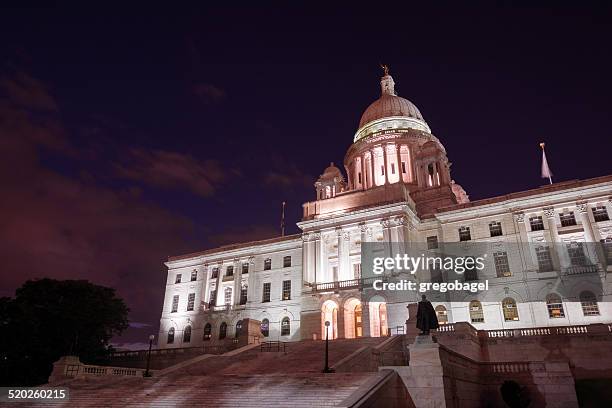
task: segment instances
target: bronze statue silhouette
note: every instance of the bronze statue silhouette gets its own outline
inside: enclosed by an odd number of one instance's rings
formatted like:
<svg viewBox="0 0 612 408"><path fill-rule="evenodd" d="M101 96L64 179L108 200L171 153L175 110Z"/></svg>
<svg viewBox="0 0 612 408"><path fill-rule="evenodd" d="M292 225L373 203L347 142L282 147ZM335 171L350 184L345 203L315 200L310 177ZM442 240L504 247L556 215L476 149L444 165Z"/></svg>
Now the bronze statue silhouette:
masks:
<svg viewBox="0 0 612 408"><path fill-rule="evenodd" d="M421 335L428 335L432 329L437 329L439 325L435 311L431 303L427 300L425 295L422 295L422 300L418 302L417 317L416 327L421 330Z"/></svg>

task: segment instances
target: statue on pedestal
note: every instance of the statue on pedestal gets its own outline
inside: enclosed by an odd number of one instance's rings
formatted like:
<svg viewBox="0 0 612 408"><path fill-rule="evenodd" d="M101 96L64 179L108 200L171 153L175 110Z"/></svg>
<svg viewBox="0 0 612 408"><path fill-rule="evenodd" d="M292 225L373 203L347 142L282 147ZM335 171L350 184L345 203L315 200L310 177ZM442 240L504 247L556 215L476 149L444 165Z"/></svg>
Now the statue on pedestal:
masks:
<svg viewBox="0 0 612 408"><path fill-rule="evenodd" d="M420 335L429 335L430 330L437 329L439 325L435 311L431 303L427 300L425 295L422 295L422 300L418 302L417 317L416 327L421 330Z"/></svg>

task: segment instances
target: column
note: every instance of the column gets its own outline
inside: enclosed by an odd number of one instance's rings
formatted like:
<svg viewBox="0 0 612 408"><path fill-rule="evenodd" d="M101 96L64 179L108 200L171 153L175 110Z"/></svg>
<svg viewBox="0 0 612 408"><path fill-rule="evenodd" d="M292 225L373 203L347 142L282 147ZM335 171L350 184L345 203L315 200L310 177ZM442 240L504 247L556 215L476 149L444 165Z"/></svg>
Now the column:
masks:
<svg viewBox="0 0 612 408"><path fill-rule="evenodd" d="M315 247L315 263L314 268L315 274L313 283L323 282L323 278L321 266L322 248L321 232L316 232L318 233L314 233Z"/></svg>
<svg viewBox="0 0 612 408"><path fill-rule="evenodd" d="M341 227L337 227L336 230L337 237L337 241L338 259L337 257L338 265L338 281L345 280L345 270L344 259L345 253L343 235L343 231Z"/></svg>
<svg viewBox="0 0 612 408"><path fill-rule="evenodd" d="M547 219L551 241L551 245L550 247L553 264L555 270L561 271L561 264L562 254L558 251L562 251L561 244L559 241L558 232L556 221L556 213L553 207L548 208L544 208L544 213Z"/></svg>
<svg viewBox="0 0 612 408"><path fill-rule="evenodd" d="M255 282L256 282L256 278L254 270L255 261L255 257L252 256L248 258L249 270L247 284L248 285L247 292L247 305L251 300L249 299L254 299L254 294L253 294L256 287Z"/></svg>
<svg viewBox="0 0 612 408"><path fill-rule="evenodd" d="M383 162L384 168L384 185L389 184L389 172L387 156L387 144L383 142L382 147Z"/></svg>
<svg viewBox="0 0 612 408"><path fill-rule="evenodd" d="M215 306L219 305L223 305L223 297L221 285L223 273L223 261L220 261L217 266L218 270L218 274L216 284L216 298L214 304Z"/></svg>
<svg viewBox="0 0 612 408"><path fill-rule="evenodd" d="M361 187L364 191L366 188L366 173L365 158L365 154L362 154L361 157L361 175L362 173L361 182Z"/></svg>
<svg viewBox="0 0 612 408"><path fill-rule="evenodd" d="M593 231L591 222L589 217L588 210L589 208L586 202L576 203L576 207L579 214L582 226L584 231L585 245L584 250L586 256L590 259L591 263L595 264L602 263L598 256L596 249L597 245L595 244L596 240Z"/></svg>
<svg viewBox="0 0 612 408"><path fill-rule="evenodd" d="M310 236L307 232L302 235L302 274L303 286L307 283L312 283L313 281L312 276L312 272L310 268L310 259L309 261L310 253Z"/></svg>
<svg viewBox="0 0 612 408"><path fill-rule="evenodd" d="M234 275L233 304L238 305L240 301L241 279L242 270L241 265L240 259L234 259Z"/></svg>
<svg viewBox="0 0 612 408"><path fill-rule="evenodd" d="M383 230L383 238L385 249L384 253L386 257L392 257L391 238L391 232L390 230L391 224L389 219L382 219L381 223Z"/></svg>
<svg viewBox="0 0 612 408"><path fill-rule="evenodd" d="M370 179L369 184L370 182L370 187L374 187L376 185L375 183L376 177L375 179L374 168L374 161L375 157L374 154L374 150L369 150L370 154L370 173L369 177Z"/></svg>
<svg viewBox="0 0 612 408"><path fill-rule="evenodd" d="M533 258L530 244L528 238L525 221L525 215L522 211L513 213L513 218L515 222L515 228L518 234L518 238L517 242L519 246L519 254L523 260L524 266L525 271L536 271L537 269L536 265Z"/></svg>
<svg viewBox="0 0 612 408"><path fill-rule="evenodd" d="M397 166L398 176L399 176L398 180L399 182L403 182L402 164L401 157L401 145L398 143L396 143L396 147L397 163L396 168Z"/></svg>
<svg viewBox="0 0 612 408"><path fill-rule="evenodd" d="M369 303L363 300L363 297L361 302L362 306L362 323L363 337L370 337L371 335L370 326L370 322Z"/></svg>

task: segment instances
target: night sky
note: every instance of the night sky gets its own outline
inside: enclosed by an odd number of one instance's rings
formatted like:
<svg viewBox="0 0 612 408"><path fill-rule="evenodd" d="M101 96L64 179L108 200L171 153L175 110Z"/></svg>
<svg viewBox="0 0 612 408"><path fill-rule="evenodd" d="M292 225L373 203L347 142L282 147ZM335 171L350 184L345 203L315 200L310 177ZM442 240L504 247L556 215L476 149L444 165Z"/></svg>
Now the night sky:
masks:
<svg viewBox="0 0 612 408"><path fill-rule="evenodd" d="M157 330L165 286L167 257L227 243L277 236L281 202L286 199L288 232L296 233L302 202L314 199L314 180L331 161L342 163L364 109L380 95L380 63L389 64L398 94L414 102L448 152L453 178L466 189L472 200L538 187L546 182L540 178L540 141L547 142L547 156L556 182L610 174L612 111L611 7L607 5L591 6L496 8L469 6L420 9L403 1L402 8L386 2L374 2L361 10L352 5L293 8L270 3L244 8L205 9L144 7L0 9L0 180L2 188L0 231L0 296L12 296L16 288L29 278L85 279L115 287L131 309L132 328L117 342L140 343Z"/></svg>

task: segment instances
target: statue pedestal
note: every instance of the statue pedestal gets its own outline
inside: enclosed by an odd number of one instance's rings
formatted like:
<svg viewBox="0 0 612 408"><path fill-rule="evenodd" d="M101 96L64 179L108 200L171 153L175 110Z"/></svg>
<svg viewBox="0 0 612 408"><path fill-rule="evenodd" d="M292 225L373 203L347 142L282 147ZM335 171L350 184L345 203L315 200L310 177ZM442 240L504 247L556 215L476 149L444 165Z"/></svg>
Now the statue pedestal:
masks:
<svg viewBox="0 0 612 408"><path fill-rule="evenodd" d="M441 367L441 362L439 354L439 345L434 340L431 335L418 335L415 339L414 343L408 346L409 350L410 360L409 364L411 367L422 366L437 366Z"/></svg>

